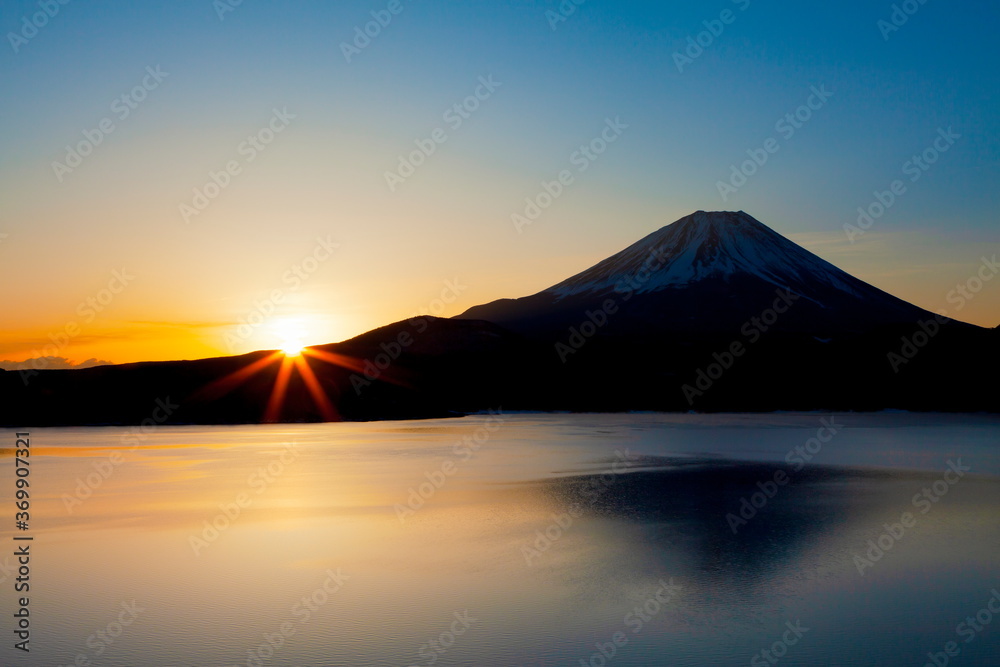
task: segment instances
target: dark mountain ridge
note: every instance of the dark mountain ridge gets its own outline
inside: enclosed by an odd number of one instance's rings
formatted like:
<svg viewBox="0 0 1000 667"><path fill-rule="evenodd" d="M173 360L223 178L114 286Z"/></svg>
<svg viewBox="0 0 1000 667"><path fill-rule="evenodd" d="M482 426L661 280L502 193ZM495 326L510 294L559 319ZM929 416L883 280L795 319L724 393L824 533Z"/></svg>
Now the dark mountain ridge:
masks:
<svg viewBox="0 0 1000 667"><path fill-rule="evenodd" d="M588 269L532 296L479 305L452 319L418 317L385 326L340 343L313 347L298 361L272 351L197 361L154 362L34 373L0 372L0 426L205 424L394 419L451 416L484 410L662 411L881 410L998 411L997 394L982 383L1000 370L998 331L950 320L908 303L855 278L769 229L746 213L699 211L655 232Z"/></svg>

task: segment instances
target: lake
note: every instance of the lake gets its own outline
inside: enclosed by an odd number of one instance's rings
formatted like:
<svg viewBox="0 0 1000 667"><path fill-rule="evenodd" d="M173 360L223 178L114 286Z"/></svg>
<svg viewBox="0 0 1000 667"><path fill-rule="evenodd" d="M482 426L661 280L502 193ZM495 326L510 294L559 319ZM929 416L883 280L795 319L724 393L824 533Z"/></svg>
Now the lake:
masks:
<svg viewBox="0 0 1000 667"><path fill-rule="evenodd" d="M15 431L4 430L2 492L13 538L1 557L6 644L0 650L2 665L214 666L535 665L999 665L1000 644L1000 417L890 413L726 415L492 413L457 419L400 422L196 427L30 429L30 529L14 531ZM19 595L29 596L30 654L14 649ZM30 592L15 594L16 546L30 544Z"/></svg>

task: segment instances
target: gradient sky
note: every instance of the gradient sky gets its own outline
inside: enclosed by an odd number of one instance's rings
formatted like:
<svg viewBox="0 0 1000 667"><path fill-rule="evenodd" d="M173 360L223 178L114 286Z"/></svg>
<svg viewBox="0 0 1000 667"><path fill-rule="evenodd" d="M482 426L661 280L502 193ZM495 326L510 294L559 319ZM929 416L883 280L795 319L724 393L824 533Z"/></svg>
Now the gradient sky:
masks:
<svg viewBox="0 0 1000 667"><path fill-rule="evenodd" d="M5 0L0 7L0 83L0 277L0 359L16 362L43 355L117 362L202 357L279 347L293 337L308 345L337 341L433 307L444 290L451 302L434 314L454 315L475 304L538 292L694 210L742 210L860 278L927 309L951 308L953 317L988 326L1000 325L1000 280L988 284L958 313L946 301L947 294L999 249L997 206L1000 169L1000 77L995 39L1000 23L997 2L926 3L885 39L878 22L891 20L892 2L782 3L754 0L676 3L587 1L552 29L554 1L400 0L401 11L348 63L341 47L390 0L319 2L228 0L110 2L71 0L35 32L24 27L40 3ZM510 218L565 168L575 180L532 224L517 232ZM843 228L898 178L907 190L864 235L849 243ZM440 127L449 139L392 193L384 175ZM781 148L724 202L717 184L772 136ZM178 209L232 160L242 169L203 211L186 221ZM571 156L616 117L629 128L581 173ZM902 170L947 127L961 135L915 183ZM57 175L53 166L107 118L115 127L72 172ZM814 85L834 94L789 138L775 124L806 101ZM725 9L731 21L681 72L674 56ZM499 85L457 129L443 116L491 76ZM277 108L295 116L252 160L241 143L267 126ZM119 98L149 79L146 67L168 74L123 118ZM257 326L239 327L264 302L277 290L282 303ZM339 245L325 261L311 261L319 240Z"/></svg>

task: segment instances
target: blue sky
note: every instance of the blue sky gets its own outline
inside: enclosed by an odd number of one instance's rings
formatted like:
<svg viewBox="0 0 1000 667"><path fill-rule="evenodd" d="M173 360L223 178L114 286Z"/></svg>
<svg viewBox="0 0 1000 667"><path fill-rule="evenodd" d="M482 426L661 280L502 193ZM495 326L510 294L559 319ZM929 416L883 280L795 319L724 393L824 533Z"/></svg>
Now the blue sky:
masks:
<svg viewBox="0 0 1000 667"><path fill-rule="evenodd" d="M93 327L61 351L72 360L97 355L118 361L227 353L223 336L324 235L333 235L341 248L275 316L301 320L308 343L334 341L409 315L432 302L446 280L458 277L468 286L444 313L450 316L485 300L537 292L695 209L742 210L869 282L932 310L997 246L998 80L995 38L1000 21L997 3L909 3L916 11L886 39L878 21L891 19L894 3L612 2L588 0L554 24L561 3L401 0L392 15L389 2L244 2L219 15L220 2L68 2L24 43L15 37L40 9L39 2L6 1L2 6L0 138L0 266L8 298L0 358L27 359L120 264L142 271ZM204 211L185 221L178 208L232 159L242 169ZM510 219L566 168L574 182L520 234ZM907 188L865 234L849 242L844 227L898 178ZM393 192L384 176L439 127L448 138ZM78 167L58 178L52 166L107 117L116 126ZM772 137L778 150L723 202L718 185ZM903 172L904 164L949 128L958 137L914 183ZM237 147L267 125L276 108L295 117L250 163ZM599 136L609 118L629 127L581 173L570 158ZM115 99L142 83L148 66L168 73L123 120L111 111ZM807 102L814 86L833 93L790 137L777 132L776 123ZM443 113L476 92L481 76L500 83L457 128L448 127ZM1000 286L984 291L962 316L983 325L1000 321ZM372 20L372 11L393 18L347 63L342 47ZM676 55L708 28L718 31L679 72ZM263 328L232 352L274 346Z"/></svg>

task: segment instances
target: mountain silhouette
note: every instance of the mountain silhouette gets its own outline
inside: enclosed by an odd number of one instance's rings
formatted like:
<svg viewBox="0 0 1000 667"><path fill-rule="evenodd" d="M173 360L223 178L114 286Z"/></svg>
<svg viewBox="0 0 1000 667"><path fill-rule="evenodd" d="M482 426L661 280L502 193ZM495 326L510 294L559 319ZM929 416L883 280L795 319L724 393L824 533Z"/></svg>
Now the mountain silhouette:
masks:
<svg viewBox="0 0 1000 667"><path fill-rule="evenodd" d="M485 410L660 411L881 410L998 411L997 393L983 390L983 381L1000 371L1000 331L953 321L910 304L852 276L793 243L744 212L696 212L653 233L590 268L534 295L475 306L456 318L417 317L384 326L344 342L308 348L304 356L293 360L273 351L198 361L155 362L72 370L0 371L0 425L13 427L111 424L136 425L338 421L454 416Z"/></svg>
<svg viewBox="0 0 1000 667"><path fill-rule="evenodd" d="M536 294L519 299L504 299L469 309L458 318L487 320L525 334L547 334L578 323L580 312L602 308L608 298L619 308L603 333L640 334L686 331L725 333L738 331L744 323L771 306L779 289L794 294L795 306L775 324L777 330L809 332L818 335L861 333L891 324L914 323L936 315L895 297L844 272L777 233L744 212L712 212L698 211L658 230L590 268Z"/></svg>

